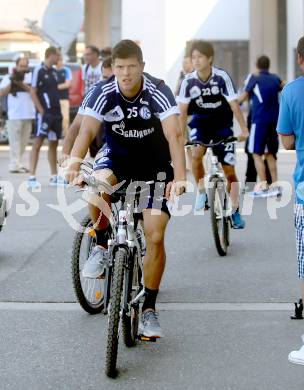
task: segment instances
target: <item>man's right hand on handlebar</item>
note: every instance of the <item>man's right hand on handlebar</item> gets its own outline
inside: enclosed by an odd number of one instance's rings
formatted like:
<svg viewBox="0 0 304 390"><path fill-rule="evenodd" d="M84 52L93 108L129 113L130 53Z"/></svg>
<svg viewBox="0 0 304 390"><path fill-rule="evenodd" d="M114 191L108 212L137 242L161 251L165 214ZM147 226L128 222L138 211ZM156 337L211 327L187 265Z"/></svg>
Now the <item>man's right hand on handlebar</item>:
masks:
<svg viewBox="0 0 304 390"><path fill-rule="evenodd" d="M82 186L83 184L83 176L80 171L81 162L73 162L69 161L67 164L67 168L66 168L64 176L65 176L65 180L69 183L68 184L75 186Z"/></svg>

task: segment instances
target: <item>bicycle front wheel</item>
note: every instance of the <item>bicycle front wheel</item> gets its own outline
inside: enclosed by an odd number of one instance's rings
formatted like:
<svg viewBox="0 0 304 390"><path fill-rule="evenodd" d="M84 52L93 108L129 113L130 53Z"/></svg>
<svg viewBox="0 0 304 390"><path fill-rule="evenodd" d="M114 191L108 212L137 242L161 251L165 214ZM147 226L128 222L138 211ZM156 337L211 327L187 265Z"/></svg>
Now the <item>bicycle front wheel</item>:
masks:
<svg viewBox="0 0 304 390"><path fill-rule="evenodd" d="M75 294L79 303L84 310L90 314L98 314L103 310L104 304L104 281L101 279L94 279L84 278L82 275L82 269L84 264L87 260L93 248L96 244L96 239L94 235L93 225L90 217L86 216L81 223L81 231L77 232L74 239L72 253L71 264L72 278Z"/></svg>
<svg viewBox="0 0 304 390"><path fill-rule="evenodd" d="M117 372L116 369L118 347L119 337L119 329L120 315L122 303L123 280L124 278L124 265L127 259L127 253L125 249L119 248L115 254L114 263L114 267L112 285L109 307L108 316L109 314L108 325L107 340L106 357L105 372L107 376L111 377L115 377Z"/></svg>
<svg viewBox="0 0 304 390"><path fill-rule="evenodd" d="M225 182L220 178L216 177L211 180L211 186L209 194L210 211L212 231L215 243L216 248L220 256L225 256L227 253L227 249L229 238L229 231L228 220L226 216L226 199Z"/></svg>

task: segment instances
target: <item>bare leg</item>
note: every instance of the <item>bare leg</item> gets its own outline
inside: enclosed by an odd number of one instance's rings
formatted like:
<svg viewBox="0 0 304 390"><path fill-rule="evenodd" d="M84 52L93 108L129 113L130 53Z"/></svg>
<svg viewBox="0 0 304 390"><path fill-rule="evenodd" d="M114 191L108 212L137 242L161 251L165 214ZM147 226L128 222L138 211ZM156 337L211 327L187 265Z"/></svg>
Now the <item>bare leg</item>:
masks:
<svg viewBox="0 0 304 390"><path fill-rule="evenodd" d="M272 183L276 183L278 179L277 174L277 164L276 160L272 154L268 153L264 155L267 161L271 177L272 181Z"/></svg>
<svg viewBox="0 0 304 390"><path fill-rule="evenodd" d="M204 185L204 179L205 173L202 159L207 149L200 146L197 147L193 148L192 153L192 172L199 189L200 190L204 190L205 186Z"/></svg>
<svg viewBox="0 0 304 390"><path fill-rule="evenodd" d="M186 157L187 169L189 169L190 170L192 166L192 150L190 148L186 148L185 151Z"/></svg>
<svg viewBox="0 0 304 390"><path fill-rule="evenodd" d="M254 153L253 156L255 164L256 169L261 183L260 182L261 189L267 189L267 180L266 175L265 164L261 155Z"/></svg>
<svg viewBox="0 0 304 390"><path fill-rule="evenodd" d="M159 215L151 215L151 210L144 210L143 214L144 216L144 226L146 241L146 253L144 263L144 281L145 287L151 290L158 290L159 288L163 273L165 268L166 256L164 242L165 231L169 218L167 214L163 212Z"/></svg>
<svg viewBox="0 0 304 390"><path fill-rule="evenodd" d="M109 224L109 219L111 210L110 201L110 196L106 194L103 194L102 198L96 194L90 194L89 199L89 209L91 218L95 226L95 230L103 230L107 228ZM117 182L116 178L112 171L108 169L103 169L105 170L96 171L94 175L99 181L105 181L114 186Z"/></svg>
<svg viewBox="0 0 304 390"><path fill-rule="evenodd" d="M32 146L30 161L30 175L35 176L36 171L38 162L40 149L44 141L44 138L40 137L36 137Z"/></svg>
<svg viewBox="0 0 304 390"><path fill-rule="evenodd" d="M57 154L58 140L56 141L49 141L48 155L48 159L51 171L51 175L57 175Z"/></svg>
<svg viewBox="0 0 304 390"><path fill-rule="evenodd" d="M228 193L229 191L233 210L237 209L239 205L239 184L238 179L235 172L235 168L234 166L226 165L222 165L223 170L225 174L226 178L228 182Z"/></svg>

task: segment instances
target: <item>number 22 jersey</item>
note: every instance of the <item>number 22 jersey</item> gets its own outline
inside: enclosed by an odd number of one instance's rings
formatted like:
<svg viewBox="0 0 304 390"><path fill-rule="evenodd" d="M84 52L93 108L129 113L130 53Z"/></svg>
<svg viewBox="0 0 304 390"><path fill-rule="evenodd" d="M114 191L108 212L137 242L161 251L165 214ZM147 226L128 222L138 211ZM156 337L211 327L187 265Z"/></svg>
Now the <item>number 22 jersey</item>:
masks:
<svg viewBox="0 0 304 390"><path fill-rule="evenodd" d="M210 77L205 82L199 78L197 71L192 72L186 76L181 85L179 95L177 99L179 103L189 104L188 111L189 115L193 115L192 119L189 125L192 128L196 127L209 132L219 130L226 128L231 128L233 124L233 114L229 102L237 99L238 96L233 83L228 73L223 69L212 67Z"/></svg>

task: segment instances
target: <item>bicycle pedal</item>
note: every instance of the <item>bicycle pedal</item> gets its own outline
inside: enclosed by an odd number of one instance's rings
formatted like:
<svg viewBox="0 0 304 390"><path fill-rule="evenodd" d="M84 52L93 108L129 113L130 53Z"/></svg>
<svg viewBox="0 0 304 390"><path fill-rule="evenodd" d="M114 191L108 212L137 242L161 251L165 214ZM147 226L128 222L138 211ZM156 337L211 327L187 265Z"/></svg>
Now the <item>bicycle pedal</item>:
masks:
<svg viewBox="0 0 304 390"><path fill-rule="evenodd" d="M302 299L299 299L299 301L294 303L295 307L295 315L290 317L293 320L302 320L304 319L303 314L303 303Z"/></svg>
<svg viewBox="0 0 304 390"><path fill-rule="evenodd" d="M137 336L138 340L148 342L156 342L156 337L148 337L141 335L139 335Z"/></svg>

